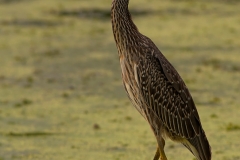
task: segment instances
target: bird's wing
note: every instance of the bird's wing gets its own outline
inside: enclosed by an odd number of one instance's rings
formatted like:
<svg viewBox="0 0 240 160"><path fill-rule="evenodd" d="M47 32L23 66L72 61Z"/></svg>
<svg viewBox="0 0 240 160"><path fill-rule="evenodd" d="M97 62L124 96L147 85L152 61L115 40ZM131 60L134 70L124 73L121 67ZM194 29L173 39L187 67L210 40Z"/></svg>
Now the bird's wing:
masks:
<svg viewBox="0 0 240 160"><path fill-rule="evenodd" d="M195 105L189 92L186 86L181 78L177 72L174 68L163 56L163 54L161 58L159 55L152 52L147 54L143 57L138 58L135 69L135 77L137 77L138 84L141 90L141 93L148 109L158 117L164 125L170 132L183 138L193 138L199 135L202 130L200 121Z"/></svg>

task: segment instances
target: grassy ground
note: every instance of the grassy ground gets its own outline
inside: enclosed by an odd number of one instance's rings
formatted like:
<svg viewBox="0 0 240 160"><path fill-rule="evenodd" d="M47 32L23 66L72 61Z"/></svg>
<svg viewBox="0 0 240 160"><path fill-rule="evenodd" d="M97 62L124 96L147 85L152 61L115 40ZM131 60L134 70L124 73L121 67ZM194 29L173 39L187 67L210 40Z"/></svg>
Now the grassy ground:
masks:
<svg viewBox="0 0 240 160"><path fill-rule="evenodd" d="M67 0L0 0L0 124L0 160L97 160L120 160L124 159L145 160L152 159L155 152L156 141L148 125L130 103L123 89L117 52L111 31L110 14L111 0ZM239 115L240 65L240 9L240 3L236 0L205 0L199 1L185 0L131 0L130 7L134 19L140 31L151 38L177 69L187 84L196 102L203 126L212 147L213 159L220 160L240 160L240 145L239 141L240 129ZM166 152L169 159L185 160L194 158L182 145L167 141Z"/></svg>

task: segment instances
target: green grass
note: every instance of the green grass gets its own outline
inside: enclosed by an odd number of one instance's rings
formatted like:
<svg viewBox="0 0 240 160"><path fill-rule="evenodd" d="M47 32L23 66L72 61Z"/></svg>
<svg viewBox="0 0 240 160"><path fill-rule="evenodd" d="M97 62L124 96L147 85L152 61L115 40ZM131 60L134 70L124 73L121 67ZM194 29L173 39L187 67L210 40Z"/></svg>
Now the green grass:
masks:
<svg viewBox="0 0 240 160"><path fill-rule="evenodd" d="M121 75L117 52L111 29L110 14L111 0L88 0L84 1L68 0L0 0L0 124L0 160L97 160L119 160L126 159L147 160L152 159L155 152L156 142L149 126L135 109L131 105L122 86ZM239 47L240 41L240 3L236 0L204 0L200 1L192 0L130 0L130 8L135 22L141 32L151 38L183 77L196 103L204 129L212 147L213 160L240 160L239 145L240 124L239 120L240 62ZM180 160L193 159L191 153L181 145L167 140L165 151L170 160L176 159Z"/></svg>

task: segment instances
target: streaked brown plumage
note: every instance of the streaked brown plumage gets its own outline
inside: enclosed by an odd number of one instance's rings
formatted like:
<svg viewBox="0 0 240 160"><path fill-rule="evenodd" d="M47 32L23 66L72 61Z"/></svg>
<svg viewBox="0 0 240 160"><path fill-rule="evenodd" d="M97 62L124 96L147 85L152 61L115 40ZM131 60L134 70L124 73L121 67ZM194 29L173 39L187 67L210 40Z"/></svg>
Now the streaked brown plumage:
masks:
<svg viewBox="0 0 240 160"><path fill-rule="evenodd" d="M192 98L185 84L179 74L149 38L141 34L133 22L130 14L128 10L128 6L129 0L113 0L111 13L112 21L112 27L115 40L118 51L122 73L123 83L131 101L135 107L148 122L156 137L158 145L157 151L154 157L154 160L158 160L159 156L163 160L167 160L164 151L165 140L167 137L174 141L180 142L189 149L198 160L211 160L211 149L202 127L198 113Z"/></svg>

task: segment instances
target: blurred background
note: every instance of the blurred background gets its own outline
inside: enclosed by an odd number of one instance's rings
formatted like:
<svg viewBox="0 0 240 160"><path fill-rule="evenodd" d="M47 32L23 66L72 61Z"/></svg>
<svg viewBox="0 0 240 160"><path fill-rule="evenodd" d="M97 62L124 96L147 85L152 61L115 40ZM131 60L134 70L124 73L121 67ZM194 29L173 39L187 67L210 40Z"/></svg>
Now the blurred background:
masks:
<svg viewBox="0 0 240 160"><path fill-rule="evenodd" d="M148 160L153 158L157 144L149 126L130 103L122 86L121 73L116 47L112 34L110 16L111 0L0 0L0 160L107 160L120 160L125 159ZM204 129L212 147L213 160L240 160L240 145L239 141L240 133L240 102L239 98L240 78L240 0L130 0L130 8L133 19L141 32L151 38L179 72L190 90L198 109ZM170 160L176 159L181 160L194 159L190 152L180 144L173 143L168 139L165 151Z"/></svg>

